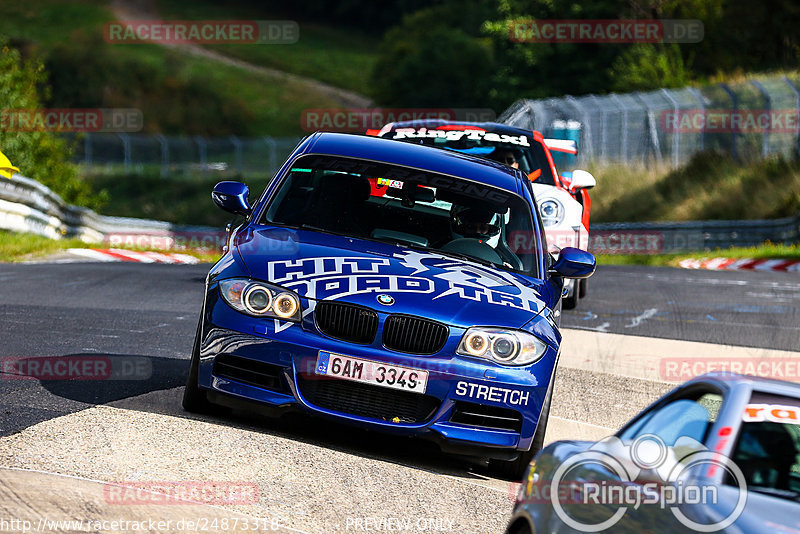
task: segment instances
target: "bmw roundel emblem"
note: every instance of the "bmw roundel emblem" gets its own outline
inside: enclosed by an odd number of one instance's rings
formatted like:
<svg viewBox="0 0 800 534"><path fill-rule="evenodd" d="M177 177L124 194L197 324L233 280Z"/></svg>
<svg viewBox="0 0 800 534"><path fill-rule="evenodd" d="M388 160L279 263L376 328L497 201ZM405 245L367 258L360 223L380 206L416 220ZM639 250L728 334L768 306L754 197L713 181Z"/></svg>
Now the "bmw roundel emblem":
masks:
<svg viewBox="0 0 800 534"><path fill-rule="evenodd" d="M388 306L394 304L395 300L392 296L384 294L377 296L377 300L380 304Z"/></svg>

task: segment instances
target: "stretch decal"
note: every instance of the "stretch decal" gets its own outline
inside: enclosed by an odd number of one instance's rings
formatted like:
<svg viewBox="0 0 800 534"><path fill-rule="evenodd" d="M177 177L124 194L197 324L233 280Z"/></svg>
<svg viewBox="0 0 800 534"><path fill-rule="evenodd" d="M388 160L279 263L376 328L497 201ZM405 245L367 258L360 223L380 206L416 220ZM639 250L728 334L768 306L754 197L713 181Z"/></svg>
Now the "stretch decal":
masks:
<svg viewBox="0 0 800 534"><path fill-rule="evenodd" d="M456 385L455 393L457 396L512 405L527 406L529 399L529 392L495 386L490 386L459 381Z"/></svg>

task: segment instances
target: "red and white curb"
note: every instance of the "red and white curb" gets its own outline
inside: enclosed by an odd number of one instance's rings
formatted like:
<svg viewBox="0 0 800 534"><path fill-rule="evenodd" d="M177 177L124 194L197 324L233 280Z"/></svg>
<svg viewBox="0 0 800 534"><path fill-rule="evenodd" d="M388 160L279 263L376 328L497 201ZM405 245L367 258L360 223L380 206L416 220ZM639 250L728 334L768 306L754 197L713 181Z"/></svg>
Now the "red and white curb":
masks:
<svg viewBox="0 0 800 534"><path fill-rule="evenodd" d="M152 263L183 264L196 264L200 261L195 257L189 255L177 253L163 253L148 251L136 251L112 248L110 249L93 249L71 248L66 252L96 261L109 262L129 262Z"/></svg>
<svg viewBox="0 0 800 534"><path fill-rule="evenodd" d="M800 260L732 258L718 257L719 258L701 259L686 259L679 262L680 267L687 269L728 270L738 271L743 270L766 271L793 272L800 272Z"/></svg>

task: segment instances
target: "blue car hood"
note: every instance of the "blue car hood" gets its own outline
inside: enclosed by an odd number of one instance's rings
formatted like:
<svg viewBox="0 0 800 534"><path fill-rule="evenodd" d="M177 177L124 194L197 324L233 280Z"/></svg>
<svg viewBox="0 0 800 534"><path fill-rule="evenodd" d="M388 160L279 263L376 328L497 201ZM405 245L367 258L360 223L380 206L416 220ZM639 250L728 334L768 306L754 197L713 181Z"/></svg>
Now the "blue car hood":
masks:
<svg viewBox="0 0 800 534"><path fill-rule="evenodd" d="M315 300L333 300L366 306L380 312L419 315L457 327L467 327L477 325L520 328L546 307L545 288L541 280L428 251L312 231L270 227L246 228L236 236L235 245L251 277L286 287L309 299L313 308Z"/></svg>

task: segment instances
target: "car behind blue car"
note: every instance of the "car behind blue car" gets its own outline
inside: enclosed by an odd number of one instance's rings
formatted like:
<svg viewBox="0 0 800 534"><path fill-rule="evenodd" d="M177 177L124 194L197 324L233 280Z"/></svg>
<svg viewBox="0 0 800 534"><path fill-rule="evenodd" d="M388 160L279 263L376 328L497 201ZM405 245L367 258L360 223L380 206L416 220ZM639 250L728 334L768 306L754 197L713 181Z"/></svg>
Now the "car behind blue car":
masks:
<svg viewBox="0 0 800 534"><path fill-rule="evenodd" d="M522 482L507 534L602 532L721 532L730 533L797 532L800 516L800 384L726 373L712 373L695 378L663 396L613 435L599 442L561 441L550 444L536 456Z"/></svg>
<svg viewBox="0 0 800 534"><path fill-rule="evenodd" d="M231 233L226 252L207 276L204 301L183 402L187 411L208 412L215 405L256 408L270 415L301 411L372 429L436 440L445 451L488 458L506 476L519 477L534 453L542 447L561 339L558 324L564 278L586 278L595 270L594 256L577 249L564 248L556 262L547 252L544 230L528 180L516 169L461 154L386 140L345 134L319 133L307 137L294 151L256 203L250 206L246 185L222 181L211 195L218 206L247 219Z"/></svg>

